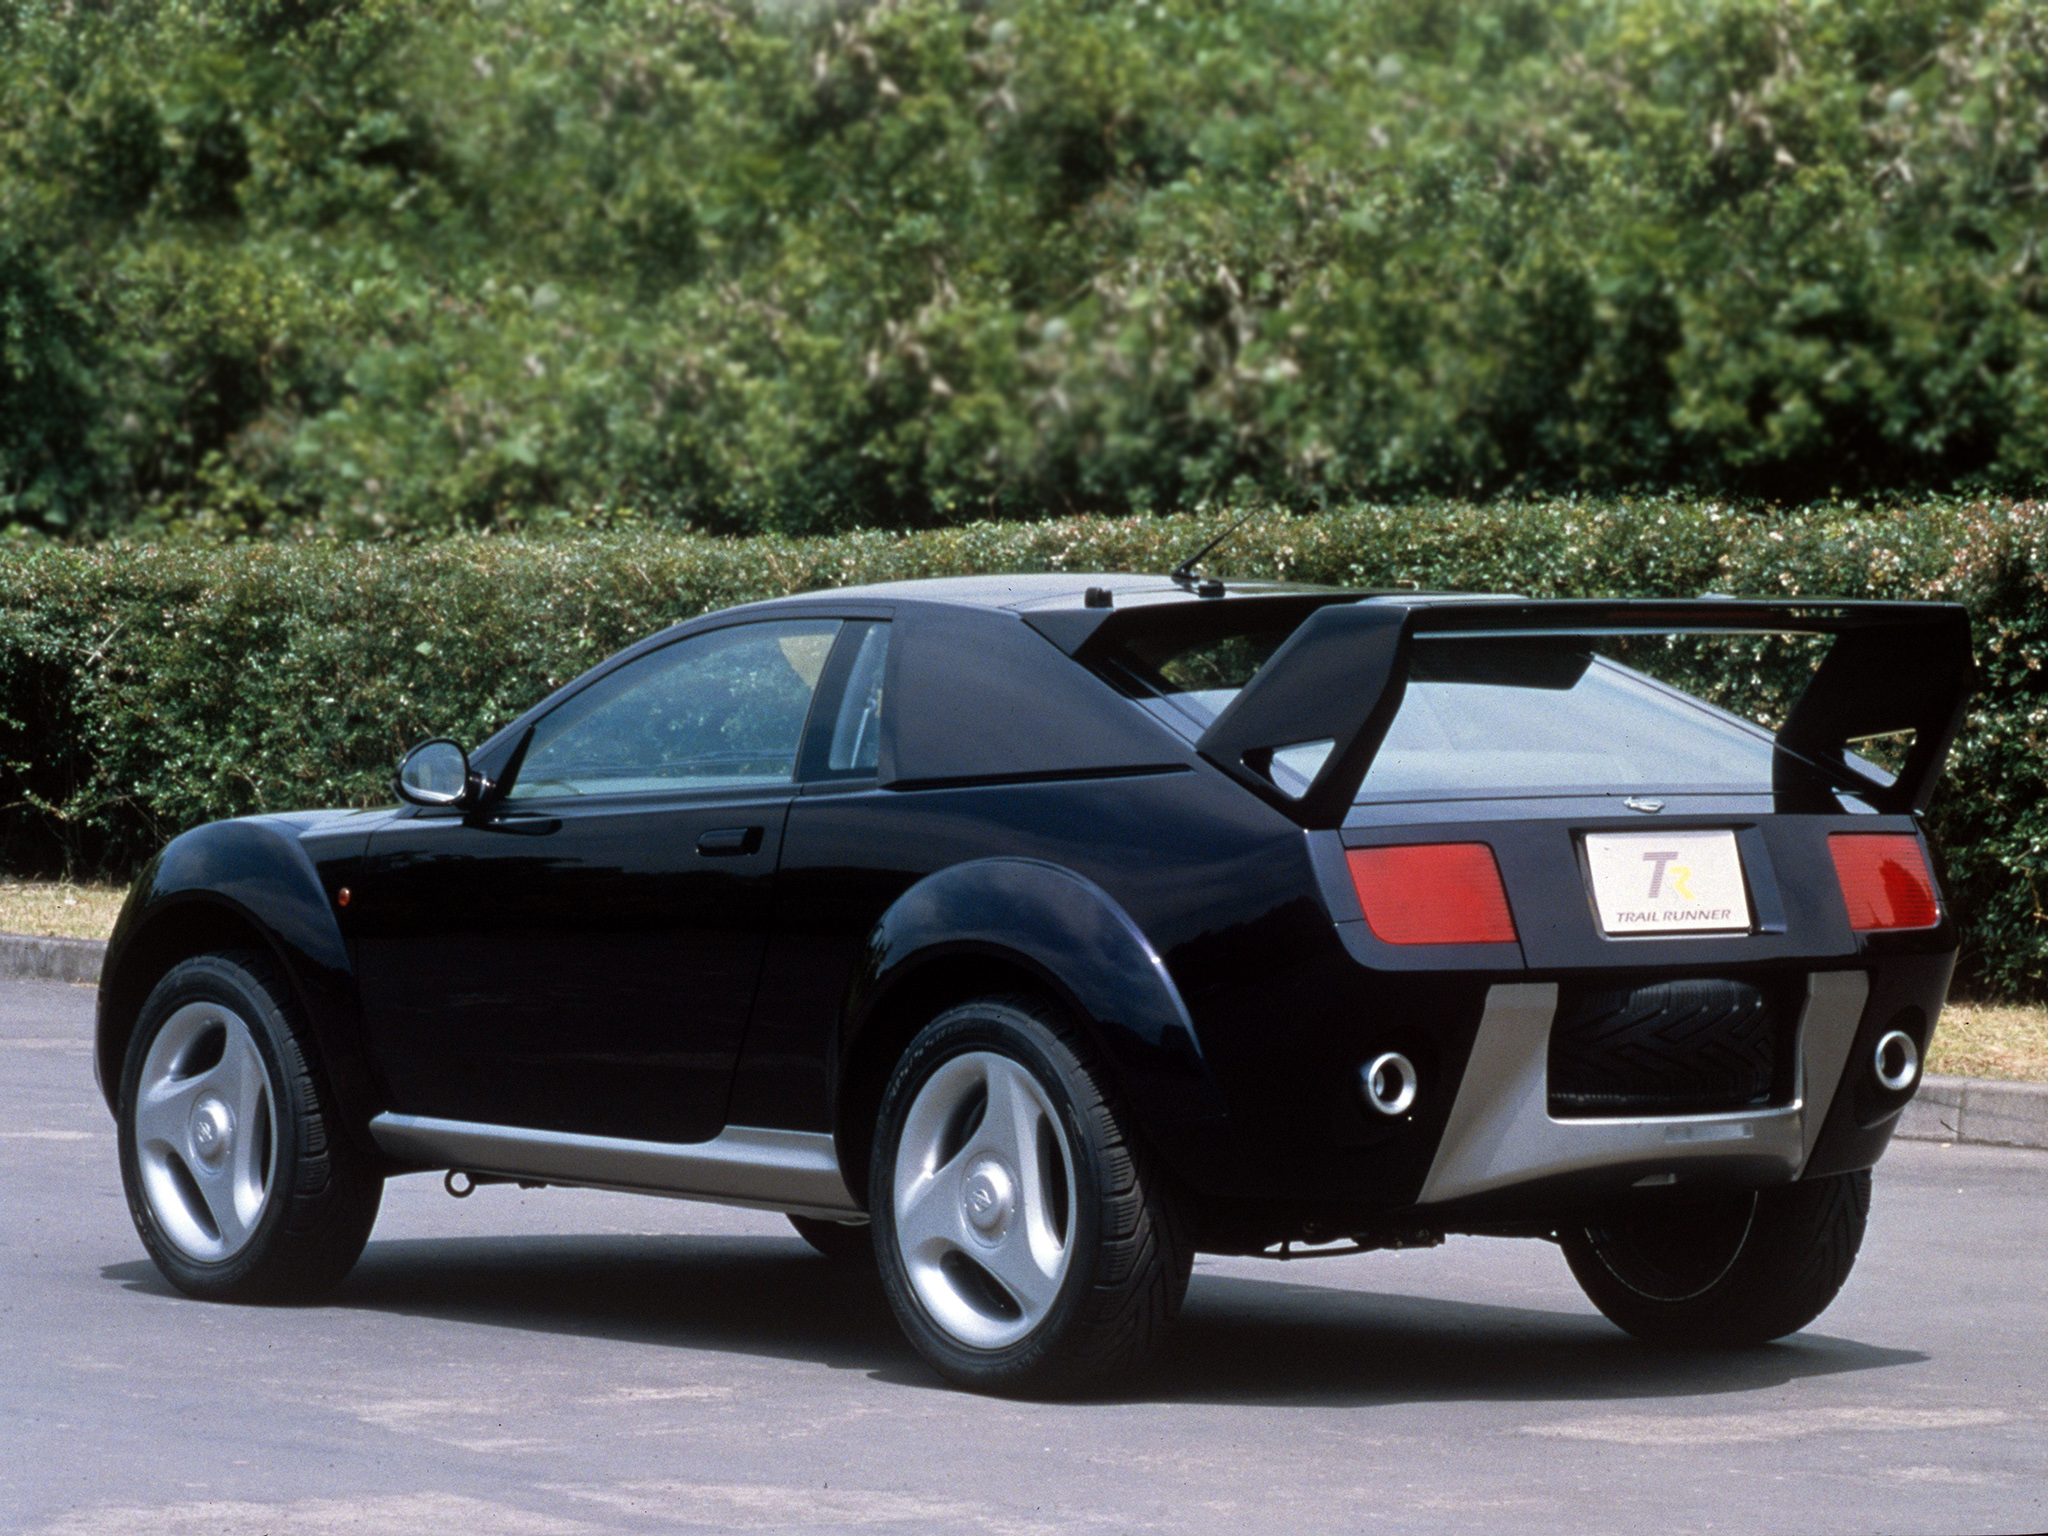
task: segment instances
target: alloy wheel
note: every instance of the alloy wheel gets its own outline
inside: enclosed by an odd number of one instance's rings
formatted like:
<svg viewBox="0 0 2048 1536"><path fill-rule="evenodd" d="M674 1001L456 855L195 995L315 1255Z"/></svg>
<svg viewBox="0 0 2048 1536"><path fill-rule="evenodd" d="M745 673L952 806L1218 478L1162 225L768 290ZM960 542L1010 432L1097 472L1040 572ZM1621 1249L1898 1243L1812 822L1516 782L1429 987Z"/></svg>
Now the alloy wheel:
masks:
<svg viewBox="0 0 2048 1536"><path fill-rule="evenodd" d="M1075 1184L1073 1153L1053 1101L1031 1071L1007 1055L971 1050L945 1060L920 1087L907 1113L892 1178L895 1240L911 1285L933 1320L959 1343L978 1349L999 1349L1025 1338L1042 1322L1058 1297L1072 1258Z"/></svg>
<svg viewBox="0 0 2048 1536"><path fill-rule="evenodd" d="M142 1189L159 1229L182 1253L201 1263L217 1263L233 1257L248 1244L270 1198L277 1157L276 1115L270 1074L247 1022L217 1001L195 1001L176 1009L157 1032L142 1065L134 1109L135 1148Z"/></svg>

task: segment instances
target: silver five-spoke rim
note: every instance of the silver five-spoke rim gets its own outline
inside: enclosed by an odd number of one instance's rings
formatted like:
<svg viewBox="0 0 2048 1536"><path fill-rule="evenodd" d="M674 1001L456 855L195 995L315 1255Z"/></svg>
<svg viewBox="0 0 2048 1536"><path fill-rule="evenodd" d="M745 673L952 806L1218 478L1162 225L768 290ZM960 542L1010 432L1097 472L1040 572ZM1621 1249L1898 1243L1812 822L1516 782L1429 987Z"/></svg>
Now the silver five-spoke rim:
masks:
<svg viewBox="0 0 2048 1536"><path fill-rule="evenodd" d="M145 1195L160 1232L189 1257L204 1262L224 1261L246 1246L262 1213L273 1179L276 1154L275 1120L269 1076L248 1025L232 1011L214 1002L194 1002L174 1011L153 1040L142 1068L135 1111L136 1154Z"/></svg>
<svg viewBox="0 0 2048 1536"><path fill-rule="evenodd" d="M897 1150L893 1178L896 1243L911 1283L933 1321L965 1345L991 1350L1024 1339L1043 1319L1059 1293L1071 1259L1075 1199L1072 1154L1059 1116L1041 1083L1019 1062L991 1052L971 1052L947 1059L924 1084L911 1105Z"/></svg>

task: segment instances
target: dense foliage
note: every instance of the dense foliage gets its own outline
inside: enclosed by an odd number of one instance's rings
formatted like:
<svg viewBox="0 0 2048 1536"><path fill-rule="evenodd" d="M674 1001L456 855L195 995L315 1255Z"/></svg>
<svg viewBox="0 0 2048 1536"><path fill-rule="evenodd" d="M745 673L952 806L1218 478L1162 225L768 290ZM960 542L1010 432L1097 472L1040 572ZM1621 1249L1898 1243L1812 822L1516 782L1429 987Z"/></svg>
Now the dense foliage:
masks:
<svg viewBox="0 0 2048 1536"><path fill-rule="evenodd" d="M0 868L126 872L170 834L206 819L270 808L387 801L389 769L410 742L440 732L472 742L617 647L669 622L733 602L858 581L1002 570L1163 570L1219 528L1214 518L1148 517L973 525L908 535L862 532L820 539L679 537L640 529L565 541L470 537L417 545L304 543L22 548L0 558ZM1239 532L1209 563L1217 571L1353 584L1516 590L1536 595L1823 595L1962 600L1973 612L1981 685L1930 820L1966 937L1964 983L1977 993L2048 997L2048 508L1961 501L1875 513L1835 507L1761 518L1708 502L1655 499L1353 507L1307 518L1274 511ZM1764 719L1780 715L1787 696L1783 657L1733 664L1698 665L1697 685Z"/></svg>
<svg viewBox="0 0 2048 1536"><path fill-rule="evenodd" d="M0 32L0 523L51 532L170 526L237 532L314 526L346 534L662 519L719 531L812 531L1091 510L1120 514L1253 493L1307 508L1367 495L1677 485L1784 501L1877 488L1968 486L2028 493L2048 464L2048 339L2040 248L2048 123L2048 15L2032 0L1118 0L888 0L865 6L786 0L8 0Z"/></svg>

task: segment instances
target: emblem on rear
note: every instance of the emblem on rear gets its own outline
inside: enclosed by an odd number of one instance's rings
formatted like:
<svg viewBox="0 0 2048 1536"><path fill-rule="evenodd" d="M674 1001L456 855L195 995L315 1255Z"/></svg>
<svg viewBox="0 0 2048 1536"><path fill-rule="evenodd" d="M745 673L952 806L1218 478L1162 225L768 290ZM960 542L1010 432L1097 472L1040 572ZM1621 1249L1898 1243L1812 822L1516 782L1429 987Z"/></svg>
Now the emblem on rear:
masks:
<svg viewBox="0 0 2048 1536"><path fill-rule="evenodd" d="M1624 805L1631 810L1644 813L1658 813L1664 808L1664 801L1653 798L1631 796L1624 799Z"/></svg>

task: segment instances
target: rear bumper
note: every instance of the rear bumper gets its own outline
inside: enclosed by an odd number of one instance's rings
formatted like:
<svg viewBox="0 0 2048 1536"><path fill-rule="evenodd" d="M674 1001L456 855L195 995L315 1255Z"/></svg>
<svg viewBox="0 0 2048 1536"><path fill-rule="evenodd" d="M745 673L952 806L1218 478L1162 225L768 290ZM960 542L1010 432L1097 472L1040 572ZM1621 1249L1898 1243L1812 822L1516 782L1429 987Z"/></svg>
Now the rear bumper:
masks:
<svg viewBox="0 0 2048 1536"><path fill-rule="evenodd" d="M1713 1188L1754 1188L1870 1167L1880 1159L1917 1084L1886 1090L1874 1071L1878 1041L1891 1029L1909 1034L1923 1061L1954 963L1953 949L1915 953L1898 946L1775 973L1797 1003L1788 1088L1763 1107L1723 1113L1564 1118L1552 1113L1549 1076L1552 1025L1570 979L1511 972L1450 985L1445 977L1374 978L1317 1013L1279 1011L1300 1050L1247 1052L1224 1077L1241 1080L1261 1061L1268 1070L1225 1120L1157 1126L1157 1139L1187 1186L1236 1232L1355 1231L1392 1219L1445 1229L1547 1222L1633 1200L1657 1200ZM1383 1050L1399 1050L1416 1063L1421 1087L1412 1112L1395 1119L1376 1117L1363 1104L1357 1068ZM1338 976L1323 970L1295 994L1338 988Z"/></svg>
<svg viewBox="0 0 2048 1536"><path fill-rule="evenodd" d="M1546 1069L1559 989L1555 982L1502 984L1490 988L1472 1056L1418 1199L1419 1206L1478 1201L1525 1185L1594 1199L1628 1190L1703 1183L1762 1185L1797 1179L1816 1148L1860 1028L1871 990L1865 971L1812 972L1797 1029L1794 1103L1752 1111L1688 1116L1560 1120L1550 1116Z"/></svg>

